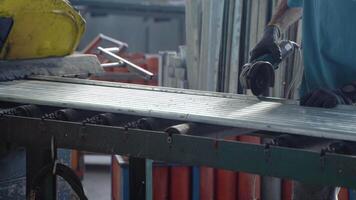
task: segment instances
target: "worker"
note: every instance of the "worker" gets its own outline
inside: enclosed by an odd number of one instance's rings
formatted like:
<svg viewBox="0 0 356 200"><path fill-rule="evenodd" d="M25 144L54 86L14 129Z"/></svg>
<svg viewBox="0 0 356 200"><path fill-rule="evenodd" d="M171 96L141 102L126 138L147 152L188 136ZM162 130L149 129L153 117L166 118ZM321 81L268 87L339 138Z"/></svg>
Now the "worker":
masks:
<svg viewBox="0 0 356 200"><path fill-rule="evenodd" d="M335 107L340 104L351 104L356 102L356 58L355 54L356 48L356 44L353 39L356 34L356 26L354 26L356 4L356 0L344 0L340 1L332 0L280 0L277 10L272 19L266 28L262 38L255 48L251 52L251 61L267 53L271 54L276 60L281 60L281 51L277 44L283 33L291 25L302 18L303 22L303 58L305 68L300 93L301 98L300 103L303 106L330 108ZM327 187L302 184L295 181L293 191L293 200L332 200L337 199L338 189L331 187Z"/></svg>

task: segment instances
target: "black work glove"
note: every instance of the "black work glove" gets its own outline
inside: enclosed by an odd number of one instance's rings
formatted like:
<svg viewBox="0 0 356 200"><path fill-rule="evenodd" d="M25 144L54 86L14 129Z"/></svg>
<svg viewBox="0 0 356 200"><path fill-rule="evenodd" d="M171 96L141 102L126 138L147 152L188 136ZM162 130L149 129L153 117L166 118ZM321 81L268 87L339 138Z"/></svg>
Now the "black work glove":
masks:
<svg viewBox="0 0 356 200"><path fill-rule="evenodd" d="M253 61L262 56L268 54L270 54L277 63L281 62L282 59L281 50L278 44L281 34L280 30L277 26L273 25L268 25L265 30L264 33L263 37L250 53L251 55L250 61Z"/></svg>
<svg viewBox="0 0 356 200"><path fill-rule="evenodd" d="M355 142L343 141L337 141L329 145L328 151L334 153L349 155L356 155L356 144Z"/></svg>
<svg viewBox="0 0 356 200"><path fill-rule="evenodd" d="M356 102L356 82L354 82L354 83L346 85L340 89L333 90L321 89L320 89L308 94L300 99L300 104L303 106L315 107L328 108L333 108L340 104L349 105L350 105Z"/></svg>

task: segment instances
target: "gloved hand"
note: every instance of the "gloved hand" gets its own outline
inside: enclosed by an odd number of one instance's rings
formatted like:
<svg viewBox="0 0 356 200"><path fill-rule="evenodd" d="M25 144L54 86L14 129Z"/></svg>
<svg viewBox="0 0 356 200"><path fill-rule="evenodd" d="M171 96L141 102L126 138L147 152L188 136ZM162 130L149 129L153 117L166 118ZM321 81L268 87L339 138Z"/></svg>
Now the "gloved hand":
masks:
<svg viewBox="0 0 356 200"><path fill-rule="evenodd" d="M323 89L319 89L313 92L312 92L301 98L300 103L303 106L314 107L329 108L333 108L340 104L349 105L356 101L356 97L354 100L353 96L355 96L356 92L356 88L352 85L347 85L342 88L343 89L331 90ZM352 91L348 89L352 89L350 87L354 88L353 89Z"/></svg>
<svg viewBox="0 0 356 200"><path fill-rule="evenodd" d="M268 54L270 54L277 63L281 62L282 59L281 50L278 44L278 42L281 36L281 32L279 28L275 25L268 25L265 30L264 33L263 37L260 41L254 48L251 52L251 56L250 61L253 61L262 56Z"/></svg>
<svg viewBox="0 0 356 200"><path fill-rule="evenodd" d="M341 141L337 141L329 145L328 151L334 153L349 155L355 155L356 153L356 144L355 142Z"/></svg>

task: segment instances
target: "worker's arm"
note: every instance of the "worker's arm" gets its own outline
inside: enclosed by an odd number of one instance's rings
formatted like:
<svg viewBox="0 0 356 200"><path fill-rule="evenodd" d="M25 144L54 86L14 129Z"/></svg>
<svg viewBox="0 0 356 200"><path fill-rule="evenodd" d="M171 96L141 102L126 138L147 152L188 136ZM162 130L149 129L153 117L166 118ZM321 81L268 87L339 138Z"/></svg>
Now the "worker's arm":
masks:
<svg viewBox="0 0 356 200"><path fill-rule="evenodd" d="M277 10L272 19L266 28L262 39L251 52L251 61L256 59L261 56L267 54L271 54L275 60L280 61L281 59L281 51L278 45L278 41L280 38L282 33L286 31L288 27L300 19L302 15L302 8L290 8L288 5L288 0L280 0Z"/></svg>
<svg viewBox="0 0 356 200"><path fill-rule="evenodd" d="M277 10L269 24L269 26L274 25L278 27L281 32L281 33L286 31L288 28L302 17L302 8L292 8L288 7L288 0L280 0Z"/></svg>

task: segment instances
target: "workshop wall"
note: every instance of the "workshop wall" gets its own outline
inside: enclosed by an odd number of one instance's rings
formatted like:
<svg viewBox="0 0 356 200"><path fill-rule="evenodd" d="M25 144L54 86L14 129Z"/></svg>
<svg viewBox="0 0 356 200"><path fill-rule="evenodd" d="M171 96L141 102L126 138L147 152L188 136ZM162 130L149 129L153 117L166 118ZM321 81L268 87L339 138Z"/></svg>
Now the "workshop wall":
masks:
<svg viewBox="0 0 356 200"><path fill-rule="evenodd" d="M129 48L131 52L157 53L161 50L172 50L177 51L179 45L185 44L184 37L184 25L182 21L177 19L160 19L146 18L138 16L107 15L92 15L90 12L84 15L87 22L87 30L80 44L79 49L83 48L94 38L101 33L117 39L126 43L129 44Z"/></svg>

